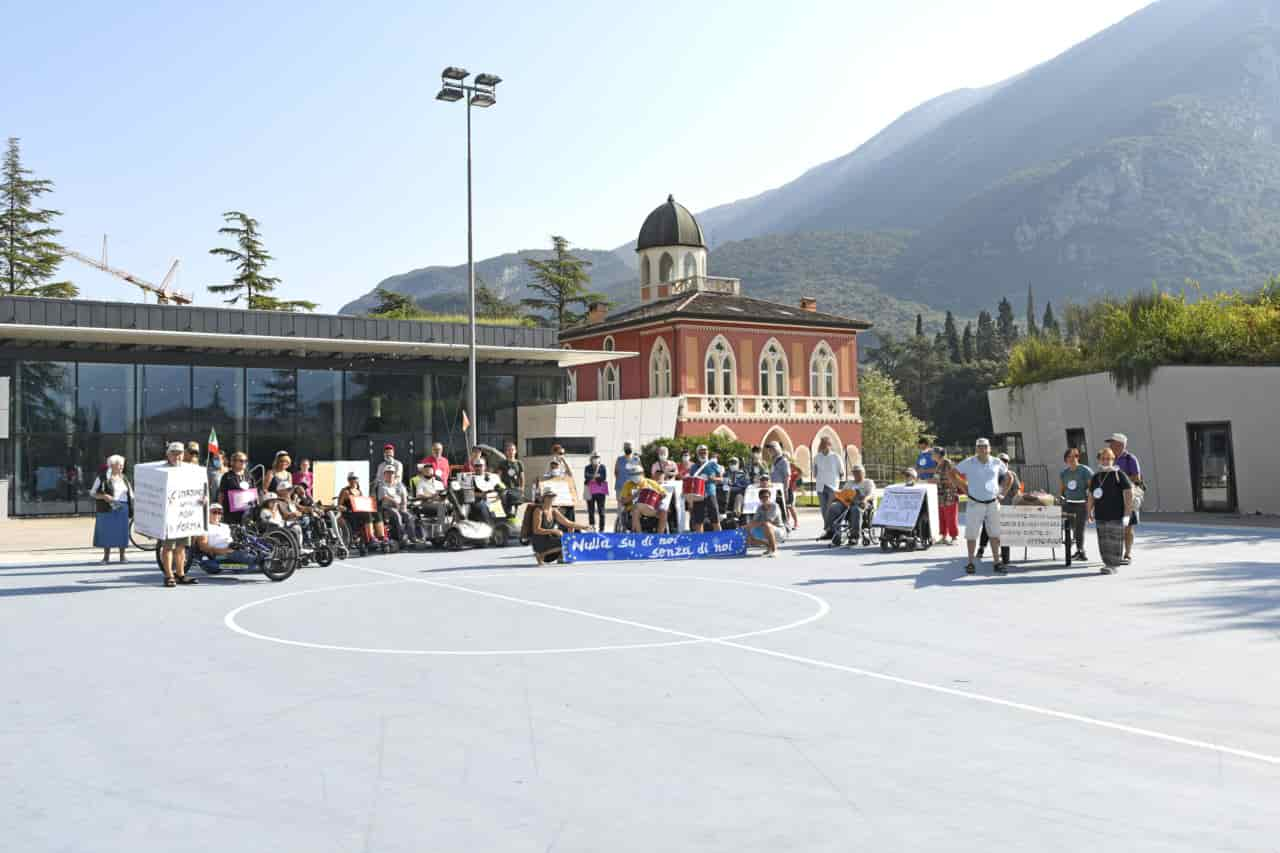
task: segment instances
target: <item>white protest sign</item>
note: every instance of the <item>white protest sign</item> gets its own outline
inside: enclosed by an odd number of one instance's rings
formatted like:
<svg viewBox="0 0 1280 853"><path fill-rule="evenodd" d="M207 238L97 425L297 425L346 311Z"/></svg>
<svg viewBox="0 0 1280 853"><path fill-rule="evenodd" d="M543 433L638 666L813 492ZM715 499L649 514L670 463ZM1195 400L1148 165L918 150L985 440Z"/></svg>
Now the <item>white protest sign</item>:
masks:
<svg viewBox="0 0 1280 853"><path fill-rule="evenodd" d="M571 482L568 478L559 477L541 480L538 484L539 493L549 489L555 492L554 506L560 507L567 506L574 506L575 502L574 490Z"/></svg>
<svg viewBox="0 0 1280 853"><path fill-rule="evenodd" d="M369 481L369 460L349 460L347 461L316 461L313 466L313 480L312 497L319 501L330 501L347 485L347 478L350 473L357 474L362 492L370 494L371 485Z"/></svg>
<svg viewBox="0 0 1280 853"><path fill-rule="evenodd" d="M135 527L142 533L155 539L169 539L200 535L206 531L205 499L207 488L206 469L195 464L183 463L173 467L162 461L137 465L134 470L135 504Z"/></svg>
<svg viewBox="0 0 1280 853"><path fill-rule="evenodd" d="M1000 508L1001 546L1012 546L1054 548L1062 545L1062 509L1056 506L1014 506Z"/></svg>
<svg viewBox="0 0 1280 853"><path fill-rule="evenodd" d="M880 491L880 500L873 518L872 525L904 530L913 530L923 506L927 516L931 536L937 538L939 529L937 487L934 483L918 483L912 486L896 485L887 487Z"/></svg>
<svg viewBox="0 0 1280 853"><path fill-rule="evenodd" d="M758 508L760 504L759 497L760 487L754 484L747 487L743 495L743 514L746 516L752 516ZM779 485L772 486L774 493L773 501L780 507L783 507L784 503L783 487Z"/></svg>

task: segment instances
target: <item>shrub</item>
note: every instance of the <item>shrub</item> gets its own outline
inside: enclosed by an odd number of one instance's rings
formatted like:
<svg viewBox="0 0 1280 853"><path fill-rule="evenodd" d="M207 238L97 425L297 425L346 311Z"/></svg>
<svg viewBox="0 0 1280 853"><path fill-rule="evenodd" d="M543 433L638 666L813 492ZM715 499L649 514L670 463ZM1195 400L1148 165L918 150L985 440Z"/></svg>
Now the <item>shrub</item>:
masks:
<svg viewBox="0 0 1280 853"><path fill-rule="evenodd" d="M641 447L641 458L647 475L657 458L657 447L662 446L668 447L672 460L678 461L682 453L686 450L695 458L697 445L706 444L710 452L718 453L722 466L726 466L730 457L737 457L744 466L750 459L750 445L735 439L730 439L717 435L705 435L703 436L685 436L658 439Z"/></svg>

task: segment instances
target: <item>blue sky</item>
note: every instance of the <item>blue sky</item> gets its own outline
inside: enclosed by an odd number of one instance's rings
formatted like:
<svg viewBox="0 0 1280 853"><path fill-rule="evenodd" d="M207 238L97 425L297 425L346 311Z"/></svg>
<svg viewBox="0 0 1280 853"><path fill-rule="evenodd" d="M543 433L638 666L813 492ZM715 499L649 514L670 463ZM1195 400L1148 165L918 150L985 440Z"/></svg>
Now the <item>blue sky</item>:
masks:
<svg viewBox="0 0 1280 853"><path fill-rule="evenodd" d="M26 164L58 185L47 205L63 209L64 244L93 255L108 232L112 263L157 282L175 256L184 262L179 284L207 305L216 299L203 288L229 278L227 264L209 255L224 210L241 209L260 219L284 298L310 298L332 311L386 277L415 267L465 262L464 107L434 102L440 68L452 64L503 76L497 108L474 112L476 257L545 245L553 232L589 248L610 248L634 237L645 214L671 193L695 211L757 193L852 149L914 105L951 89L989 84L1042 62L1148 4L1143 0L940 0L672 3L343 3L317 0L309 4L22 3L7 11L0 136L20 136ZM90 298L134 298L132 288L80 264L62 268Z"/></svg>

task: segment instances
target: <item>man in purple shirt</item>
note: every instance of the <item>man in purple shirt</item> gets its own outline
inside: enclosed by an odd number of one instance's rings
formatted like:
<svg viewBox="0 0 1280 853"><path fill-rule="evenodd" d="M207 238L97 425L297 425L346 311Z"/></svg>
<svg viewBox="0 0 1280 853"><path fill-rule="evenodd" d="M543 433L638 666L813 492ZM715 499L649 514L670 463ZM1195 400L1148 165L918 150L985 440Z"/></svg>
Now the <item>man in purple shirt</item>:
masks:
<svg viewBox="0 0 1280 853"><path fill-rule="evenodd" d="M1116 456L1116 467L1125 473L1135 485L1142 486L1141 467L1138 458L1127 450L1127 435L1120 433L1113 433L1107 440L1107 444ZM1122 563L1126 565L1130 563L1134 539L1134 529L1138 524L1138 512L1136 508L1131 514L1129 523L1124 532L1124 551Z"/></svg>

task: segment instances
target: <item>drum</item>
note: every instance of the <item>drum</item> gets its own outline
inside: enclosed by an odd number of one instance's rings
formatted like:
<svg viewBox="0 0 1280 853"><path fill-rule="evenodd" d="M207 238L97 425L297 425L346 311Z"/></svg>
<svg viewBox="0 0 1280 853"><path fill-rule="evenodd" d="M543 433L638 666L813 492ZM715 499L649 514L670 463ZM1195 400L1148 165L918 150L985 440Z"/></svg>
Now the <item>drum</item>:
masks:
<svg viewBox="0 0 1280 853"><path fill-rule="evenodd" d="M683 495L687 499L695 502L705 500L707 480L700 477L685 477L683 481Z"/></svg>
<svg viewBox="0 0 1280 853"><path fill-rule="evenodd" d="M645 488L638 491L635 500L635 504L643 515L652 517L657 515L665 503L666 495L664 491Z"/></svg>

